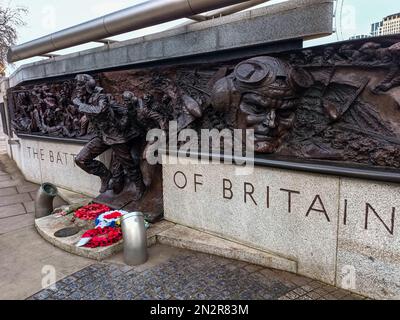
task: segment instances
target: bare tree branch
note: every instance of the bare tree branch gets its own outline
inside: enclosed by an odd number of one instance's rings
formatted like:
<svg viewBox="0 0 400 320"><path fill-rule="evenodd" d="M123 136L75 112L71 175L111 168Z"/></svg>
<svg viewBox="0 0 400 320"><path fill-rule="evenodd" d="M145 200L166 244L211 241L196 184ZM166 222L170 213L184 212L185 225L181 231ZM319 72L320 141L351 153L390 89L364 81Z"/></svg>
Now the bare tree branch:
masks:
<svg viewBox="0 0 400 320"><path fill-rule="evenodd" d="M7 54L9 47L15 44L18 36L17 29L19 27L26 25L25 21L23 19L28 11L26 8L20 7L14 8L8 7L4 7L0 6L0 76L4 75L5 68L7 64Z"/></svg>

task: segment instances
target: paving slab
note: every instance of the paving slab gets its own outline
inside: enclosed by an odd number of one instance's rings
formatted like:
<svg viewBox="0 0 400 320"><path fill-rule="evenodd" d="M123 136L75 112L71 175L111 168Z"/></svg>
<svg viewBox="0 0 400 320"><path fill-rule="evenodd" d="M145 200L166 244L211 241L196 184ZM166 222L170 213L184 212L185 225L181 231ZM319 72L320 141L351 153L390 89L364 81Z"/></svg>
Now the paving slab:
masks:
<svg viewBox="0 0 400 320"><path fill-rule="evenodd" d="M24 214L6 218L0 220L0 235L11 233L29 226L33 225L34 219L34 214L30 213L31 214Z"/></svg>
<svg viewBox="0 0 400 320"><path fill-rule="evenodd" d="M37 292L43 289L42 283L43 277L43 272L47 270L45 266L54 266L56 273L56 280L60 280L70 274L90 265L92 261L72 255L59 250L44 241L35 230L32 226L10 233L0 236L0 267L1 271L0 276L0 300L9 299L25 299Z"/></svg>
<svg viewBox="0 0 400 320"><path fill-rule="evenodd" d="M8 175L0 175L0 182L9 181L13 179Z"/></svg>
<svg viewBox="0 0 400 320"><path fill-rule="evenodd" d="M37 192L38 188L39 190L39 185L27 182L26 182L22 184L17 186L18 193L24 193Z"/></svg>
<svg viewBox="0 0 400 320"><path fill-rule="evenodd" d="M14 180L9 180L5 181L1 181L0 184L0 189L4 188L15 187L19 185L20 183L20 181Z"/></svg>
<svg viewBox="0 0 400 320"><path fill-rule="evenodd" d="M24 206L21 204L15 204L11 205L0 207L0 219L4 219L19 215L26 214L27 213ZM1 222L0 220L0 224L1 226Z"/></svg>
<svg viewBox="0 0 400 320"><path fill-rule="evenodd" d="M26 194L19 194L15 195L7 196L0 197L0 206L5 206L7 205L21 203L31 201L32 199L29 193L24 193Z"/></svg>
<svg viewBox="0 0 400 320"><path fill-rule="evenodd" d="M19 193L15 187L9 187L11 188L6 188L0 189L0 197L7 196L15 195Z"/></svg>

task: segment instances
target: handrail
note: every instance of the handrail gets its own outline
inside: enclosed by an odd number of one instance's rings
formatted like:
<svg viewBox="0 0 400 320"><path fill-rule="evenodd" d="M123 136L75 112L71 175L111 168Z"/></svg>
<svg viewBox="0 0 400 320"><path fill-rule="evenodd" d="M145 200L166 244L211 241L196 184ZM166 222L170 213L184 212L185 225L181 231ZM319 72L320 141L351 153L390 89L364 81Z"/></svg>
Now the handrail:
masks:
<svg viewBox="0 0 400 320"><path fill-rule="evenodd" d="M60 31L26 43L11 47L8 53L8 62L13 63L25 59L41 55L82 44L93 41L98 41L106 38L171 21L187 17L194 16L198 14L241 3L248 2L248 0L150 0L107 15Z"/></svg>

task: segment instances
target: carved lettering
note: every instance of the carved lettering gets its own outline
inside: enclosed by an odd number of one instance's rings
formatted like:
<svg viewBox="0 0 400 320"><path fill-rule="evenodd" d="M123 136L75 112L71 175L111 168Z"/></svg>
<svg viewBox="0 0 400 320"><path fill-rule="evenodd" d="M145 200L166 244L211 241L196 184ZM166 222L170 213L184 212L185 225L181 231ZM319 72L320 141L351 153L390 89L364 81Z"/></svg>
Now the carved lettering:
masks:
<svg viewBox="0 0 400 320"><path fill-rule="evenodd" d="M291 213L292 211L292 194L296 194L300 195L301 193L297 191L284 189L280 189L280 191L285 192L289 193L288 194L288 213Z"/></svg>
<svg viewBox="0 0 400 320"><path fill-rule="evenodd" d="M203 183L198 181L198 178L203 178L203 176L199 174L195 174L194 177L195 192L197 192L197 186L203 186Z"/></svg>
<svg viewBox="0 0 400 320"><path fill-rule="evenodd" d="M224 199L232 200L234 195L232 190L233 186L232 182L228 179L223 179L223 195ZM230 194L228 195L227 196L227 191ZM226 185L228 184L229 186Z"/></svg>
<svg viewBox="0 0 400 320"><path fill-rule="evenodd" d="M54 163L55 161L54 152L50 150L49 153L49 159L51 163Z"/></svg>
<svg viewBox="0 0 400 320"><path fill-rule="evenodd" d="M255 188L253 184L249 183L245 182L247 183L244 183L244 201L247 205L247 201L248 197L249 196L255 205L258 206L258 205L253 196L254 192L255 192Z"/></svg>
<svg viewBox="0 0 400 320"><path fill-rule="evenodd" d="M369 224L369 217L371 210L378 219L384 226L387 231L392 235L394 235L395 219L396 212L396 208L393 207L392 210L391 221L391 225L390 227L386 224L382 218L371 204L367 203L366 206L365 226L365 230L368 230Z"/></svg>
<svg viewBox="0 0 400 320"><path fill-rule="evenodd" d="M63 164L62 158L60 152L58 152L57 155L57 164L61 163L62 166Z"/></svg>
<svg viewBox="0 0 400 320"><path fill-rule="evenodd" d="M36 159L34 158L39 159L39 151L33 148L33 158Z"/></svg>
<svg viewBox="0 0 400 320"><path fill-rule="evenodd" d="M188 181L186 176L183 172L179 171L176 174L175 172L174 178L174 182L176 186L180 189L185 189L187 185ZM183 177L184 181L184 183L178 184L177 180L178 176Z"/></svg>
<svg viewBox="0 0 400 320"><path fill-rule="evenodd" d="M65 158L65 164L67 167L68 163L68 153L63 153Z"/></svg>
<svg viewBox="0 0 400 320"><path fill-rule="evenodd" d="M72 156L73 162L72 160L74 167L76 167L75 158L76 160L77 154L69 154Z"/></svg>
<svg viewBox="0 0 400 320"><path fill-rule="evenodd" d="M307 218L310 214L310 213L314 211L320 213L324 213L324 214L327 219L329 223L330 221L330 219L326 210L323 202L320 195L317 195L314 200L307 213L306 216ZM319 205L319 208L315 207L318 201Z"/></svg>

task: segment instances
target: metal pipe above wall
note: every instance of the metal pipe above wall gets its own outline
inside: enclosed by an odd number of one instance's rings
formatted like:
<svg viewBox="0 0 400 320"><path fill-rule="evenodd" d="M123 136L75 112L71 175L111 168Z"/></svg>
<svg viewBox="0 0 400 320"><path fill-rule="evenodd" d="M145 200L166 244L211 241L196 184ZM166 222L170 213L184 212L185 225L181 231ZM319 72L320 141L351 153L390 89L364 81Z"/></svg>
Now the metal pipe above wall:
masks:
<svg viewBox="0 0 400 320"><path fill-rule="evenodd" d="M63 30L43 37L23 44L11 47L8 53L8 62L13 63L21 60L83 44L88 42L95 41L163 23L191 16L236 4L247 2L249 0L151 0L78 25Z"/></svg>
<svg viewBox="0 0 400 320"><path fill-rule="evenodd" d="M200 22L202 17L205 20L213 19L216 18L229 15L248 9L256 6L271 1L269 0L249 0L249 1L231 6L218 9L203 15L196 15L188 18L195 20L199 19Z"/></svg>
<svg viewBox="0 0 400 320"><path fill-rule="evenodd" d="M188 18L197 21L203 21L229 15L248 9L256 6L271 1L269 0L249 0L249 1L216 10L213 11L206 14L200 15L196 15Z"/></svg>

